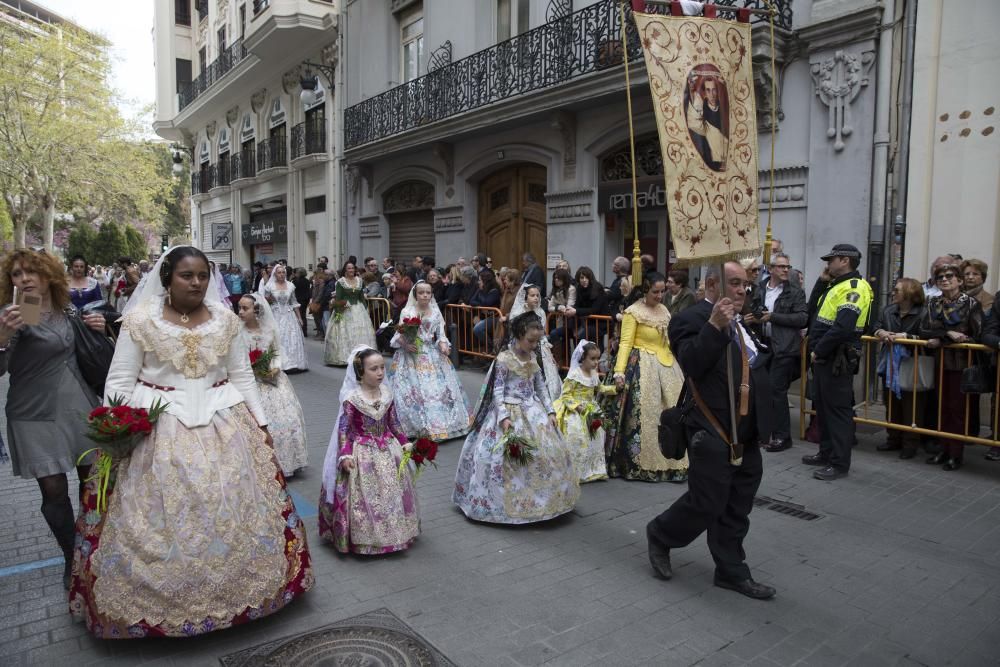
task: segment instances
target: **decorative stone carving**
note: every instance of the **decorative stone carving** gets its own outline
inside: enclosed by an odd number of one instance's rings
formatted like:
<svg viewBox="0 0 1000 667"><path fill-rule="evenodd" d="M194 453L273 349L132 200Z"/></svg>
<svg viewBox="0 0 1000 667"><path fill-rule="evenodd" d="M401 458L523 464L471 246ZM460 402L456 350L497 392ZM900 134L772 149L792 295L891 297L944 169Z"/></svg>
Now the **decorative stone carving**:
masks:
<svg viewBox="0 0 1000 667"><path fill-rule="evenodd" d="M254 113L259 113L263 107L267 98L267 92L266 88L263 88L252 94L251 99L251 108Z"/></svg>
<svg viewBox="0 0 1000 667"><path fill-rule="evenodd" d="M868 74L874 62L874 52L869 50L856 55L839 49L831 58L811 65L811 73L815 88L815 94L828 109L828 123L827 136L834 141L834 150L839 151L844 150L845 138L854 133L850 109L852 104L863 88L869 84Z"/></svg>
<svg viewBox="0 0 1000 667"><path fill-rule="evenodd" d="M571 222L583 222L593 220L593 199L594 193L593 189L583 189L553 193L546 193L545 198L547 205L547 220L549 224L555 224Z"/></svg>
<svg viewBox="0 0 1000 667"><path fill-rule="evenodd" d="M773 209L806 208L808 204L807 199L808 166L795 166L775 169L774 198ZM758 173L759 194L758 203L759 209L766 212L772 195L770 184L770 173L768 169L761 169Z"/></svg>
<svg viewBox="0 0 1000 667"><path fill-rule="evenodd" d="M282 75L282 89L287 94L296 94L299 89L303 71L302 65L296 65Z"/></svg>
<svg viewBox="0 0 1000 667"><path fill-rule="evenodd" d="M430 54L428 65L428 73L448 66L452 61L452 42L448 40Z"/></svg>
<svg viewBox="0 0 1000 667"><path fill-rule="evenodd" d="M231 128L235 128L236 125L239 119L239 108L237 105L226 111L226 124Z"/></svg>
<svg viewBox="0 0 1000 667"><path fill-rule="evenodd" d="M321 59L323 63L335 68L336 68L339 62L339 31L334 29L335 39L321 50Z"/></svg>
<svg viewBox="0 0 1000 667"><path fill-rule="evenodd" d="M577 133L576 118L575 114L564 111L557 111L553 116L551 127L561 133L563 145L563 175L565 180L574 181L576 177L576 139Z"/></svg>
<svg viewBox="0 0 1000 667"><path fill-rule="evenodd" d="M663 175L663 165L658 136L639 137L635 142L635 150L636 164L638 168L637 178ZM630 148L629 143L626 142L602 158L599 179L603 181L615 181L631 179L632 175Z"/></svg>
<svg viewBox="0 0 1000 667"><path fill-rule="evenodd" d="M433 208L435 203L435 194L433 185L420 181L406 181L395 186L383 195L383 212L385 213Z"/></svg>
<svg viewBox="0 0 1000 667"><path fill-rule="evenodd" d="M364 179L367 184L367 198L372 199L374 195L374 182L373 169L370 165L362 164L358 166L358 173L360 177Z"/></svg>
<svg viewBox="0 0 1000 667"><path fill-rule="evenodd" d="M367 216L359 219L359 226L360 236L363 238L379 238L381 235L381 216L376 215L374 216Z"/></svg>
<svg viewBox="0 0 1000 667"><path fill-rule="evenodd" d="M206 129L206 134L208 138L212 138L216 134L217 128L217 122L213 120L207 124Z"/></svg>
<svg viewBox="0 0 1000 667"><path fill-rule="evenodd" d="M434 144L432 149L435 156L443 162L444 166L445 180L445 184L449 186L454 184L454 149L452 144L445 142L438 142Z"/></svg>

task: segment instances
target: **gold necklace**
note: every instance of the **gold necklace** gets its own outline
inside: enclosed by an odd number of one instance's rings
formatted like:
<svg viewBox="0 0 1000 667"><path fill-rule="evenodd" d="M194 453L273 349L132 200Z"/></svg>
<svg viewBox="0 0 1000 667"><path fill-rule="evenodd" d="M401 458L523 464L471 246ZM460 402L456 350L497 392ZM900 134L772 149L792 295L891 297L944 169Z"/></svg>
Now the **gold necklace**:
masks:
<svg viewBox="0 0 1000 667"><path fill-rule="evenodd" d="M171 308L180 315L179 321L184 324L189 323L190 319L189 315L199 309L200 305L191 310L186 313L181 312L180 310L171 304L170 305Z"/></svg>

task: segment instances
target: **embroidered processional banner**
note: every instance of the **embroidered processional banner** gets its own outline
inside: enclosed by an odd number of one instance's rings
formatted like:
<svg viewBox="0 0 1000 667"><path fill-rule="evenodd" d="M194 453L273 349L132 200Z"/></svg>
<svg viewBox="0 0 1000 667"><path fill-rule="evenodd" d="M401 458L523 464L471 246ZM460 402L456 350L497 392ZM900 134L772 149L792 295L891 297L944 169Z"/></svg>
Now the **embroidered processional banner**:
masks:
<svg viewBox="0 0 1000 667"><path fill-rule="evenodd" d="M751 50L750 24L698 17L675 17L634 13L647 67L662 156L672 239L678 261L687 264L753 258L760 254L757 183L758 155Z"/></svg>

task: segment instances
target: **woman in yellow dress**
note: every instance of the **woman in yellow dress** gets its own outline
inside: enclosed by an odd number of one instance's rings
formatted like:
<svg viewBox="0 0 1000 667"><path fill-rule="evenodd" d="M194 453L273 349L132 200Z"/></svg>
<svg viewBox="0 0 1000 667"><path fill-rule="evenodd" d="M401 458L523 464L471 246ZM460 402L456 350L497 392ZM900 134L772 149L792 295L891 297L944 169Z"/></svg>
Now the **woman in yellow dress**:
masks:
<svg viewBox="0 0 1000 667"><path fill-rule="evenodd" d="M661 453L658 440L658 426L662 411L675 405L683 385L683 375L670 349L667 336L670 313L662 303L666 287L665 277L651 272L643 281L641 298L625 310L622 318L620 342L614 369L614 379L619 391L617 398L607 403L605 409L609 423L607 442L609 476L631 480L684 482L687 478L688 457L678 460L665 458Z"/></svg>

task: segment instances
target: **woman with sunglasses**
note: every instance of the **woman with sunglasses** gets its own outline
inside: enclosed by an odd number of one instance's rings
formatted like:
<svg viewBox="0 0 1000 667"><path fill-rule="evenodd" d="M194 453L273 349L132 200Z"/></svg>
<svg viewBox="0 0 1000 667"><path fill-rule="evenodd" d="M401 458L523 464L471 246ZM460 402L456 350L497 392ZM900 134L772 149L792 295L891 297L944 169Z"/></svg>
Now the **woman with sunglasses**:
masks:
<svg viewBox="0 0 1000 667"><path fill-rule="evenodd" d="M944 344L972 343L978 340L982 331L983 313L979 302L962 291L962 278L959 264L944 264L935 268L934 280L942 295L930 298L920 330L920 337L928 341L926 347L936 351ZM978 435L979 415L979 395L966 396L961 390L962 372L970 364L968 351L957 349L942 349L938 354L938 364L943 364L942 382L938 388L940 404L940 431L958 434ZM928 459L926 463L941 465L946 472L956 470L962 466L964 443L960 440L941 439L942 451Z"/></svg>

